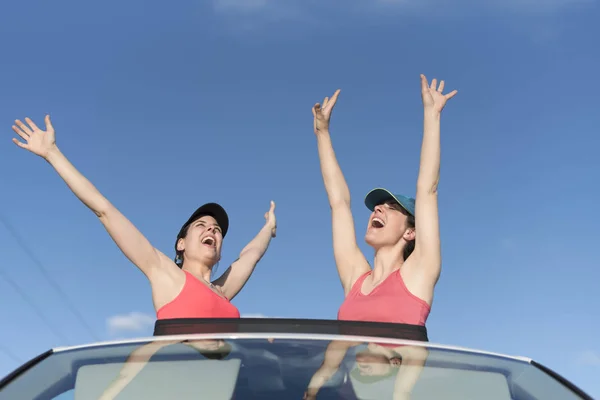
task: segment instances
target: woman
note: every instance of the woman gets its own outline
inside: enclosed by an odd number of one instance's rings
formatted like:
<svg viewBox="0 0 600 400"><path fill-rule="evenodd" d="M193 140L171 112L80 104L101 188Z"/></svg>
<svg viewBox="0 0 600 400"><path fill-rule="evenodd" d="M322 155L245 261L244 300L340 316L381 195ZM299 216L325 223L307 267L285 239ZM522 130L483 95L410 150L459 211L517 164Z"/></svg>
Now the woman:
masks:
<svg viewBox="0 0 600 400"><path fill-rule="evenodd" d="M419 346L411 346L383 345L375 343L364 343L337 340L330 343L325 351L324 360L322 364L312 377L304 394L303 399L307 400L316 399L319 392L331 378L336 375L344 363L347 352L352 346L356 350L354 356L350 358L348 368L351 383L358 398L392 398L396 400L410 399L413 390L424 368L428 355L427 349ZM367 387L377 395L363 396L359 392ZM380 385L384 382L389 385Z"/></svg>
<svg viewBox="0 0 600 400"><path fill-rule="evenodd" d="M372 212L368 222L365 240L375 251L373 269L359 248L356 241L353 217L351 211L349 190L335 156L329 132L330 117L340 91L336 91L331 99L325 98L323 105L317 104L313 107L314 125L322 173L332 213L333 244L335 261L344 291L345 299L338 312L338 319L409 324L424 326L430 312L434 289L439 277L441 268L441 256L437 196L440 162L440 116L446 103L457 91L443 95L444 81L438 86L435 78L429 86L426 77L421 74L421 88L424 111L424 131L419 174L417 183L416 200L400 195L395 195L385 189L375 189L366 196L365 203Z"/></svg>
<svg viewBox="0 0 600 400"><path fill-rule="evenodd" d="M119 397L119 395L139 374L150 362L151 358L160 350L170 345L181 344L185 345L197 351L207 359L212 360L223 360L231 353L231 345L220 339L216 340L206 339L208 340L186 340L156 341L145 344L133 350L125 362L118 375L110 383L97 400L112 400ZM160 385L164 383L155 381L151 384Z"/></svg>
<svg viewBox="0 0 600 400"><path fill-rule="evenodd" d="M157 313L157 319L190 318L240 318L240 312L230 302L247 282L255 267L266 251L271 239L276 233L275 203L271 202L270 210L265 214L266 223L255 238L242 250L238 259L216 281L210 282L212 270L220 259L223 240L227 232L229 223L227 214L221 206L215 203L208 203L197 209L181 228L175 243L176 256L175 262L153 247L129 220L123 215L78 171L61 152L55 143L55 131L48 115L45 119L46 131L41 130L30 118L25 118L26 124L17 119L12 128L25 142L13 138L14 144L45 159L57 172L77 197L96 214L113 240L128 259L141 270L150 281L154 306Z"/></svg>

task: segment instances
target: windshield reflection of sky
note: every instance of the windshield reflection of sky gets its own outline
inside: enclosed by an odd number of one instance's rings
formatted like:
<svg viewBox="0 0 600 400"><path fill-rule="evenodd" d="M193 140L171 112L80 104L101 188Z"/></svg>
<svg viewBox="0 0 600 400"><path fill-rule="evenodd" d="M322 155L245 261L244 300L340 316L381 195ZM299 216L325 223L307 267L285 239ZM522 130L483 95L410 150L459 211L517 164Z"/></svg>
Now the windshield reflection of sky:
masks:
<svg viewBox="0 0 600 400"><path fill-rule="evenodd" d="M333 342L333 346L325 342L303 343L294 344L288 341L248 341L241 343L233 341L204 339L198 340L152 342L138 347L132 351L121 367L117 376L106 387L100 397L101 400L108 400L127 393L136 393L128 388L148 365L171 359L176 356L195 354L195 360L242 360L238 373L231 376L231 384L238 386L236 390L245 387L253 392L282 392L294 386L300 390L302 386L307 387L331 356L341 361L320 385L319 389L326 388L338 389L355 383L364 391L366 385L380 394L393 392L403 358L395 349L373 343ZM344 345L340 348L335 346L340 343ZM350 382L345 378L350 375Z"/></svg>
<svg viewBox="0 0 600 400"><path fill-rule="evenodd" d="M167 398L190 399L194 398L229 399L233 396L246 399L269 398L406 399L452 398L457 399L481 398L504 400L524 398L538 398L577 399L568 389L525 361L497 356L420 346L342 340L240 339L203 339L159 340L147 343L122 344L65 350L54 354L4 388L0 394L0 400L10 400L19 395L29 398L54 398L61 393L73 389L75 399L163 399ZM517 393L529 393L531 397L511 396L511 389Z"/></svg>

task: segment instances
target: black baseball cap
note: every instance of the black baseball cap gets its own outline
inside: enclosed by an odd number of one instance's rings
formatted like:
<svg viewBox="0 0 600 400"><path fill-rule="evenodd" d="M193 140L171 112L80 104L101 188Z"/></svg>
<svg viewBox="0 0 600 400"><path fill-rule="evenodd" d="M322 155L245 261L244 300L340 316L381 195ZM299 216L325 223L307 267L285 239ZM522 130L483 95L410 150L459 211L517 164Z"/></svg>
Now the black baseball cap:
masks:
<svg viewBox="0 0 600 400"><path fill-rule="evenodd" d="M181 228L177 236L175 247L177 247L177 241L183 237L184 233L188 226L199 218L206 215L211 216L216 220L221 229L223 238L225 237L228 230L229 224L229 220L228 215L222 206L216 203L206 203L198 208L189 218Z"/></svg>

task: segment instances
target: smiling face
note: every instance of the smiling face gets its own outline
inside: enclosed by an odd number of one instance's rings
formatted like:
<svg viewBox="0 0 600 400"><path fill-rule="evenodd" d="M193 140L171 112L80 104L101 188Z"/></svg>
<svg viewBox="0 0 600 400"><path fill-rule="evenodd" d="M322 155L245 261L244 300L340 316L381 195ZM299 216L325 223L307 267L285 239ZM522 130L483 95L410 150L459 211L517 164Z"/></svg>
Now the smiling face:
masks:
<svg viewBox="0 0 600 400"><path fill-rule="evenodd" d="M366 352L359 352L356 356L356 366L360 374L364 376L383 376L392 372L392 368L401 366L401 358L397 357L389 358L382 354L365 351Z"/></svg>
<svg viewBox="0 0 600 400"><path fill-rule="evenodd" d="M177 241L177 252L182 252L184 261L195 260L211 267L219 261L221 256L221 249L223 238L222 231L216 220L212 216L206 215L197 219L188 226L185 236Z"/></svg>
<svg viewBox="0 0 600 400"><path fill-rule="evenodd" d="M365 241L376 250L383 247L387 246L391 247L400 245L404 248L404 243L413 241L415 237L415 230L409 221L409 213L393 200L388 200L376 206L370 217L365 237Z"/></svg>

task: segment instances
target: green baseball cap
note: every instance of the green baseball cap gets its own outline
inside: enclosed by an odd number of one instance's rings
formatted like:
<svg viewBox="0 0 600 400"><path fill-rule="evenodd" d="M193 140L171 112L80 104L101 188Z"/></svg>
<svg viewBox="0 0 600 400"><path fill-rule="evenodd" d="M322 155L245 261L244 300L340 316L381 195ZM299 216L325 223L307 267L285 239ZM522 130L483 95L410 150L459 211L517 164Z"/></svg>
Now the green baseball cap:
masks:
<svg viewBox="0 0 600 400"><path fill-rule="evenodd" d="M390 191L384 188L376 188L367 193L365 200L365 204L372 212L376 206L385 202L389 200L393 200L395 201L410 214L414 217L415 215L415 199L410 197L405 196L400 194L394 194Z"/></svg>

